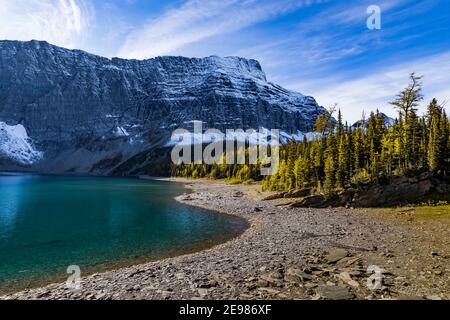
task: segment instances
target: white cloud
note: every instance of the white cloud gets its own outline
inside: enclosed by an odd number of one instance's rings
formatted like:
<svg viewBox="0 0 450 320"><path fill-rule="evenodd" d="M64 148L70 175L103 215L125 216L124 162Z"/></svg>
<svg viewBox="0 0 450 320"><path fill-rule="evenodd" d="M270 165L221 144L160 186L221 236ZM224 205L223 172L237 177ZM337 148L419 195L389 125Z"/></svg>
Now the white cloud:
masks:
<svg viewBox="0 0 450 320"><path fill-rule="evenodd" d="M345 4L331 7L299 23L298 31L280 39L275 34L272 41L262 41L257 45L238 49L235 54L259 59L269 79L301 93L314 96L320 104L326 107L338 103L348 121L353 122L360 119L363 111L367 113L377 108L389 115L396 116L395 112L389 103L399 91L408 84L408 75L414 71L425 76L424 81L425 98L421 112L425 109L426 104L434 97L442 101L450 99L450 51L439 55L428 55L417 58L419 50L408 56L403 52L391 57L387 54L378 58L368 51L380 52L395 42L406 41L412 39L395 37L403 27L387 28L380 32L366 32L365 27L366 12L364 4L352 7ZM388 23L396 13L406 2L405 0L385 1L378 2L384 12L383 21ZM426 12L432 4L428 3L407 7L408 16ZM373 60L365 59L367 67L361 67L356 59L355 66L347 63L353 57L361 57L365 52ZM361 32L349 35L348 29L362 25ZM408 27L414 25L409 22Z"/></svg>
<svg viewBox="0 0 450 320"><path fill-rule="evenodd" d="M93 13L92 5L82 0L0 0L0 39L17 40L21 40L25 41L34 39L47 41L54 44L70 48L74 48L80 45L89 26Z"/></svg>
<svg viewBox="0 0 450 320"><path fill-rule="evenodd" d="M298 21L297 27L290 30L276 30L280 32L284 32L284 36L280 38L279 33L266 34L260 39L255 40L251 39L248 47L242 47L235 51L236 55L254 58L260 61L269 78L273 81L284 85L288 85L297 79L313 80L319 78L324 79L342 70L342 63L348 61L353 57L361 56L368 51L379 50L389 46L393 41L401 41L393 36L398 32L397 28L384 29L380 32L369 32L366 28L367 10L367 3L350 6L346 3L338 3L305 19ZM384 14L389 16L393 9L403 5L406 0L381 0L376 3L381 6ZM354 66L346 66L347 69Z"/></svg>
<svg viewBox="0 0 450 320"><path fill-rule="evenodd" d="M421 112L425 112L425 107L430 100L434 97L438 98L441 102L450 99L450 51L445 53L410 61L374 71L373 69L368 75L345 81L337 78L329 78L324 81L310 81L290 86L293 88L305 92L305 90L316 98L321 105L328 106L338 103L346 119L353 122L361 118L363 111L368 113L377 109L391 116L396 116L395 112L389 104L396 94L408 84L408 76L411 72L415 72L420 75L425 75L423 80L425 99L422 104Z"/></svg>
<svg viewBox="0 0 450 320"><path fill-rule="evenodd" d="M146 23L143 27L135 29L127 38L123 46L119 49L118 56L126 58L132 58L143 59L168 54L187 45L198 42L207 38L233 32L260 22L268 20L308 5L325 2L327 0L283 0L275 1L237 0L213 0L207 1L189 0L180 7L170 9L157 18Z"/></svg>

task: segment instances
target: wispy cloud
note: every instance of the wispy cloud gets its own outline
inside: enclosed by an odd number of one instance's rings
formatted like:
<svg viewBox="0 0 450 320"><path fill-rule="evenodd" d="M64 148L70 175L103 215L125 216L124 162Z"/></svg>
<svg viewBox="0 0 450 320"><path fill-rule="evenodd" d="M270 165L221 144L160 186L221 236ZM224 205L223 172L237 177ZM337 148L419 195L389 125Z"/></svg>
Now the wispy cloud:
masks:
<svg viewBox="0 0 450 320"><path fill-rule="evenodd" d="M288 85L297 78L312 81L316 78L328 77L344 68L342 64L347 63L356 57L360 57L369 52L389 46L394 41L402 41L394 37L399 28L386 28L381 32L370 32L366 27L367 11L367 3L350 5L342 2L330 2L326 9L322 10L315 14L298 21L296 26L287 32L282 30L286 35L280 39L279 33L275 32L272 39L268 40L269 35L265 35L260 44L239 48L234 54L249 57L260 60L268 75L273 81ZM378 4L383 10L383 17L387 17L392 10L404 4L409 0L378 0ZM353 65L344 67L354 69ZM383 18L384 22L389 18Z"/></svg>
<svg viewBox="0 0 450 320"><path fill-rule="evenodd" d="M384 26L381 31L371 32L365 28L367 3L360 3L353 6L334 2L324 10L298 23L297 31L280 40L275 33L272 41L265 40L257 45L238 49L235 54L259 59L267 72L269 80L282 84L290 89L314 96L321 105L328 106L338 103L348 121L359 120L363 111L369 112L378 108L389 115L396 116L388 102L408 83L408 75L414 71L425 76L424 82L426 99L436 97L441 100L450 99L450 50L438 55L429 47L420 47L420 40L427 36L428 29L418 28L413 32L407 32L412 28L422 25L422 21L413 17L427 12L437 4L435 0L411 4L410 0L377 1L382 9L382 19ZM401 24L401 17L410 17L407 24ZM414 42L415 50L407 49Z"/></svg>
<svg viewBox="0 0 450 320"><path fill-rule="evenodd" d="M84 36L84 32L88 29L90 22L93 17L93 9L91 5L83 0L0 0L0 39L23 40L29 40L33 39L46 40L54 44L66 47L73 48L79 46Z"/></svg>
<svg viewBox="0 0 450 320"><path fill-rule="evenodd" d="M345 81L336 77L329 78L324 81L307 81L292 86L294 88L306 90L315 96L319 103L325 106L330 106L337 102L348 120L353 121L359 120L363 112L367 113L377 109L391 116L396 116L395 112L389 104L397 93L408 84L408 76L411 72L415 72L420 75L424 75L424 86L425 100L421 109L422 112L427 103L434 97L438 98L441 102L450 98L450 88L448 85L450 82L450 51L444 53L398 64L393 66L378 69L368 75Z"/></svg>
<svg viewBox="0 0 450 320"><path fill-rule="evenodd" d="M252 0L213 0L207 1L189 0L180 7L168 9L164 14L148 22L143 26L134 30L128 37L125 43L118 51L118 56L128 58L148 58L160 55L165 55L185 46L211 37L233 32L260 22L272 19L278 16L312 4L325 2L328 0L288 0L270 1L264 0L260 1Z"/></svg>
<svg viewBox="0 0 450 320"><path fill-rule="evenodd" d="M335 4L326 10L323 10L300 24L300 28L306 32L312 33L326 29L330 31L336 31L336 27L350 26L351 25L357 23L365 27L365 22L367 18L367 7L372 3L369 1L359 1L358 3L343 1L333 2ZM387 16L385 13L408 2L408 0L379 0L373 2L382 9L383 16L383 20L386 20Z"/></svg>

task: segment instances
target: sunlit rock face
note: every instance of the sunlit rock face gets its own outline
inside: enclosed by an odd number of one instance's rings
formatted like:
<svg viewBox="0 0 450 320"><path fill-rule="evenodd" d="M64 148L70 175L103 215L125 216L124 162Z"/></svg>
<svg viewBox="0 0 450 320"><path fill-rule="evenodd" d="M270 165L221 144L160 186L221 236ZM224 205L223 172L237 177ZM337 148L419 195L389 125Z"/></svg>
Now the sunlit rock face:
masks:
<svg viewBox="0 0 450 320"><path fill-rule="evenodd" d="M167 144L173 131L178 128L190 129L194 120L203 121L204 129L215 128L220 130L260 128L279 129L286 134L296 134L312 131L315 118L326 110L317 104L314 98L290 91L267 81L265 74L257 61L236 57L219 58L214 56L205 58L160 57L143 61L105 58L77 50L69 50L38 41L23 42L13 41L0 41L0 121L8 126L22 126L27 134L27 142L32 150L28 161L22 162L9 156L7 152L0 153L0 170L10 170L11 163L23 166L30 170L53 173L142 174L154 159L155 150Z"/></svg>

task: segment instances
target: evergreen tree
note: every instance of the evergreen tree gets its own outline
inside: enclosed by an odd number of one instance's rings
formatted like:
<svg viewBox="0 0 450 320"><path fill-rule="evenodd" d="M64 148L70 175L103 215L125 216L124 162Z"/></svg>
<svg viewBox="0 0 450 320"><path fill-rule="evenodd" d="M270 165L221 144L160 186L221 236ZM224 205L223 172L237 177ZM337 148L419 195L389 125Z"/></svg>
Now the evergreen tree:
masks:
<svg viewBox="0 0 450 320"><path fill-rule="evenodd" d="M410 73L410 83L407 88L406 88L399 93L394 101L390 102L394 107L398 109L400 113L404 116L405 120L407 120L411 112L416 112L420 102L423 100L422 88L422 84L421 79L422 81L423 76L418 76L414 73Z"/></svg>
<svg viewBox="0 0 450 320"><path fill-rule="evenodd" d="M349 137L347 134L346 136L342 135L340 139L338 151L338 161L336 177L338 187L344 187L348 180L349 172L350 159L349 148Z"/></svg>
<svg viewBox="0 0 450 320"><path fill-rule="evenodd" d="M325 198L329 199L330 198L334 195L335 185L335 165L333 157L334 156L330 153L326 156L324 172L325 170L325 180L323 185Z"/></svg>
<svg viewBox="0 0 450 320"><path fill-rule="evenodd" d="M393 105L400 110L399 116L391 126L386 126L384 115L379 112L371 113L366 122L365 115L358 128L353 129L343 122L342 115L339 109L336 130L330 116L333 110L317 119L317 130L322 133L309 142L305 137L301 142L294 142L280 147L280 165L277 174L267 177L261 177L261 163L249 165L226 164L226 155L222 155L220 163L208 166L204 164L190 164L172 167L172 175L197 178L229 179L235 182L243 182L253 180L263 180L262 184L263 190L285 191L297 188L303 189L310 188L317 192L322 192L328 198L333 197L337 188L345 188L347 184L375 183L382 177L390 178L410 173L429 171L442 176L448 175L450 171L450 121L442 107L435 98L429 103L426 116L418 116L416 110L418 103L422 100L421 89L421 78L412 73L410 85L400 93Z"/></svg>
<svg viewBox="0 0 450 320"><path fill-rule="evenodd" d="M440 117L433 117L431 121L428 152L428 165L431 171L436 171L439 169L439 165L442 154L441 153L441 147L439 134L440 128Z"/></svg>

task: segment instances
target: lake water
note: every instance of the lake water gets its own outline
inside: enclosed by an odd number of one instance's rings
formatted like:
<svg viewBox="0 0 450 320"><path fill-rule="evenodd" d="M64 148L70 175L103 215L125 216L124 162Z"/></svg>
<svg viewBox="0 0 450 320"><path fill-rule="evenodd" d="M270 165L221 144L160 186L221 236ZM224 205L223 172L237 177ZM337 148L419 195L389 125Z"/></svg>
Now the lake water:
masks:
<svg viewBox="0 0 450 320"><path fill-rule="evenodd" d="M176 202L173 198L185 192L181 184L160 181L114 178L53 177L26 175L0 175L0 291L10 291L67 278L67 268L71 265L80 266L82 274L90 273L193 251L216 244L231 238L242 232L246 228L246 224L242 219L187 206Z"/></svg>

